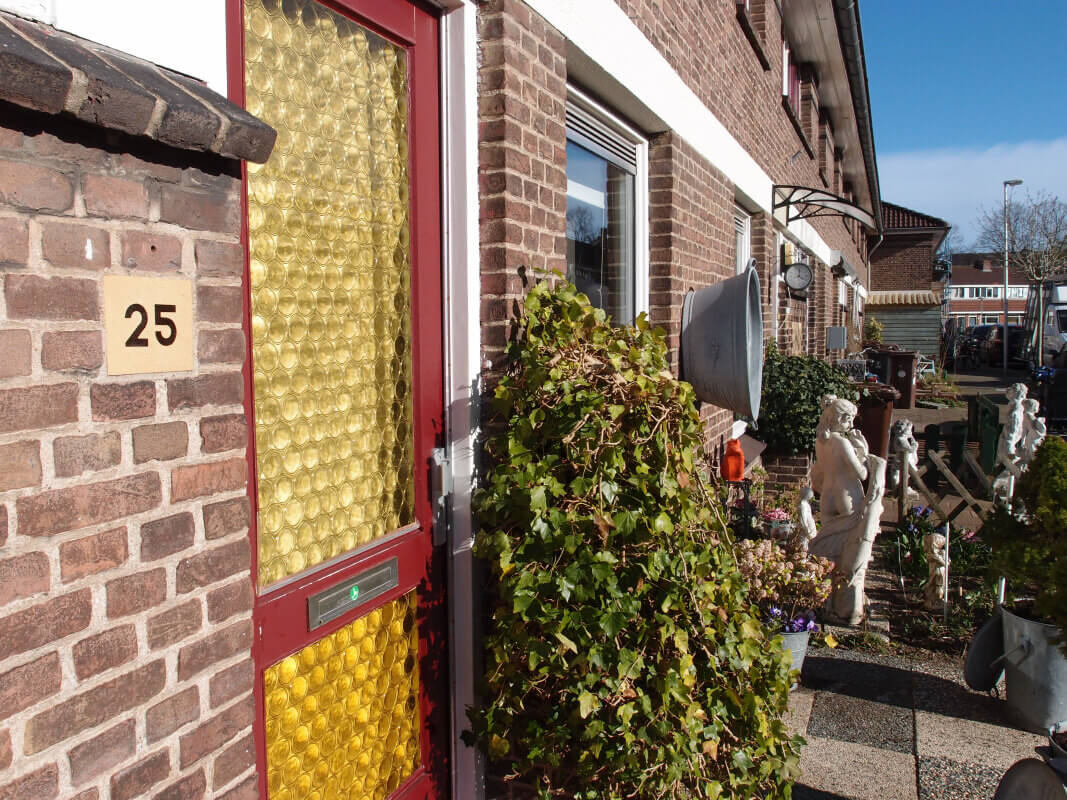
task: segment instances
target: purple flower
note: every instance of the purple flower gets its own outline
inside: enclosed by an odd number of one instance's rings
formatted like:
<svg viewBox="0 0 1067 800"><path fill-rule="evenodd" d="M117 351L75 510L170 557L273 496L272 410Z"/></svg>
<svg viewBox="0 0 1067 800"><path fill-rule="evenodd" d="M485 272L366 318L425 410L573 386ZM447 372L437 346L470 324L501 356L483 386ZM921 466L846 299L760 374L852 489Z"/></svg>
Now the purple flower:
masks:
<svg viewBox="0 0 1067 800"><path fill-rule="evenodd" d="M783 615L781 609L773 605L770 609L770 615L775 618L779 618Z"/></svg>

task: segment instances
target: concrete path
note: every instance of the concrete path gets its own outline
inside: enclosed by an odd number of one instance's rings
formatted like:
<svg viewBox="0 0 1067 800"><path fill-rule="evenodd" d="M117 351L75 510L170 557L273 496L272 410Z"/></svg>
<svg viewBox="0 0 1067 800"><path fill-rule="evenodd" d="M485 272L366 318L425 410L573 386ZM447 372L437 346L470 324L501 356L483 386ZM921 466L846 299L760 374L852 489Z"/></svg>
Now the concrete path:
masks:
<svg viewBox="0 0 1067 800"><path fill-rule="evenodd" d="M821 648L810 652L803 668L801 686L791 695L790 727L808 740L800 758L803 775L792 794L799 800L990 800L1003 773L1017 760L1035 756L1034 748L1046 740L1013 726L1003 700L972 692L964 685L959 666L917 662L900 657Z"/></svg>

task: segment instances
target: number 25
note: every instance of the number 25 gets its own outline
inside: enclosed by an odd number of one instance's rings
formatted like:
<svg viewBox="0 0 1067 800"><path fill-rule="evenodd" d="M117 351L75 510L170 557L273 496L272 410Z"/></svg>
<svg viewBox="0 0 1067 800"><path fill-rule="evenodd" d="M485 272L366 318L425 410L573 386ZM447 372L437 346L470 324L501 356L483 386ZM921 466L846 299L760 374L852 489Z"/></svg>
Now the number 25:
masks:
<svg viewBox="0 0 1067 800"><path fill-rule="evenodd" d="M169 346L173 344L177 335L177 329L173 320L164 315L176 313L176 306L172 304L154 304L155 338L162 346ZM140 319L132 332L125 342L126 347L149 347L149 340L142 335L148 321L148 313L143 305L135 303L128 306L125 312L125 318L129 319L138 314ZM170 333L162 334L157 328L166 328Z"/></svg>

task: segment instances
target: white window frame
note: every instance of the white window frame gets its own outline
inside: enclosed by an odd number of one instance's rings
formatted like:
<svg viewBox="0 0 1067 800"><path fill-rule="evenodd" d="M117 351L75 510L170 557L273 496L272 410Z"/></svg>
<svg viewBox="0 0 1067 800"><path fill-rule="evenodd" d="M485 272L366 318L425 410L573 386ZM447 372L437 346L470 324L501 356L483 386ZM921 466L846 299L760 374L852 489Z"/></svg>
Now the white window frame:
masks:
<svg viewBox="0 0 1067 800"><path fill-rule="evenodd" d="M649 229L648 140L638 131L576 87L567 85L567 103L592 118L599 127L601 132L617 140L620 144L632 146L636 163L634 189L634 316L649 312Z"/></svg>
<svg viewBox="0 0 1067 800"><path fill-rule="evenodd" d="M735 258L736 274L744 272L751 257L751 215L745 210L739 206L735 206L734 213L735 238L736 248Z"/></svg>

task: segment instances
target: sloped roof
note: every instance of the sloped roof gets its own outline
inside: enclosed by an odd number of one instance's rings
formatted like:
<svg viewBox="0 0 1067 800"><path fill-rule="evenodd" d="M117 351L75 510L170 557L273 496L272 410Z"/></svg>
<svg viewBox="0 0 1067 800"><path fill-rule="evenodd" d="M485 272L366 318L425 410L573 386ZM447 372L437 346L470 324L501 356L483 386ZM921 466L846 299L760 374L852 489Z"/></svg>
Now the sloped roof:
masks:
<svg viewBox="0 0 1067 800"><path fill-rule="evenodd" d="M883 225L885 229L944 228L950 228L949 224L944 220L883 200L882 204L883 214Z"/></svg>
<svg viewBox="0 0 1067 800"><path fill-rule="evenodd" d="M952 285L957 286L1002 286L1004 274L1002 261L999 265L994 262L992 268L981 270L973 266L958 266L954 264L952 268ZM1009 271L1009 285L1015 286L1022 285L1029 285L1030 281L1023 270L1012 267Z"/></svg>

